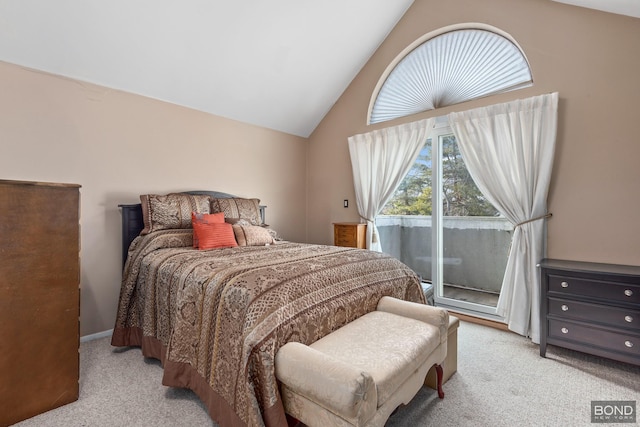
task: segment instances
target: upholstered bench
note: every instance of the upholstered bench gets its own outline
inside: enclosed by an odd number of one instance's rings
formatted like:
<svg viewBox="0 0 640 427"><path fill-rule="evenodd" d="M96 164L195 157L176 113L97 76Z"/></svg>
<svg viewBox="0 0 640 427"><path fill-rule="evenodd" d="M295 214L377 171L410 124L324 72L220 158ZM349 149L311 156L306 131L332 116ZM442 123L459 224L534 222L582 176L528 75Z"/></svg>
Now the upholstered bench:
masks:
<svg viewBox="0 0 640 427"><path fill-rule="evenodd" d="M457 346L457 332L459 325L459 319L451 314L449 316L449 323L447 335L447 356L442 364L443 372L442 384L445 384L448 380L457 370L457 355L458 351ZM427 386L433 389L437 389L437 376L435 366L429 370L425 382Z"/></svg>
<svg viewBox="0 0 640 427"><path fill-rule="evenodd" d="M445 397L441 387L442 369L439 365L446 359L449 318L448 312L441 308L384 297L378 303L376 311L366 314L308 346L297 342L288 343L278 351L275 361L275 369L285 410L288 414L309 426L383 426L391 413L400 405L408 403L423 386L426 374L432 366L437 365L439 382L438 393L440 398Z"/></svg>

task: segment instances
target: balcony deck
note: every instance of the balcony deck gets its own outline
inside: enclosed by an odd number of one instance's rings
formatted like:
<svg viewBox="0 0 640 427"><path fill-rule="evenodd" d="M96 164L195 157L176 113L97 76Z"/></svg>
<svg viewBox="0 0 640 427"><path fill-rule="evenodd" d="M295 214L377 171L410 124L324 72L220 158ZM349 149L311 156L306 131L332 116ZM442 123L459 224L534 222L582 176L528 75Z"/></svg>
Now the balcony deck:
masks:
<svg viewBox="0 0 640 427"><path fill-rule="evenodd" d="M444 284L444 297L489 306L496 307L499 295L496 293L478 289L474 289L448 284Z"/></svg>

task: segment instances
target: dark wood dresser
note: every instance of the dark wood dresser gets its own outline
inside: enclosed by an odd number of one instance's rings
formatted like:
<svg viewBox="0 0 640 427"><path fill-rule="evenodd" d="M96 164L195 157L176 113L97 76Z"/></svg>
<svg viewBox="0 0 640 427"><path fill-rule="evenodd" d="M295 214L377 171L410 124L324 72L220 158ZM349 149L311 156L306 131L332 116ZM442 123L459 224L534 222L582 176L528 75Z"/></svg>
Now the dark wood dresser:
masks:
<svg viewBox="0 0 640 427"><path fill-rule="evenodd" d="M541 322L540 355L545 357L547 344L555 345L637 365L640 365L640 266L630 266L546 259L540 263L541 271Z"/></svg>
<svg viewBox="0 0 640 427"><path fill-rule="evenodd" d="M80 240L79 221L79 185L56 184L0 180L0 344L0 426L7 426L79 399L79 280L80 276L79 255Z"/></svg>

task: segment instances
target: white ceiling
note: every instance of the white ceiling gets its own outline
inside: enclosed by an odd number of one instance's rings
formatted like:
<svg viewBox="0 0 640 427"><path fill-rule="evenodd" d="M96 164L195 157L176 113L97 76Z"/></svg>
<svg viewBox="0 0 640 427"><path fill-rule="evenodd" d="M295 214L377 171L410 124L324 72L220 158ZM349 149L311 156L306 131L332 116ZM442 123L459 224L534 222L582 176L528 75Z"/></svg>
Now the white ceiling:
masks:
<svg viewBox="0 0 640 427"><path fill-rule="evenodd" d="M310 134L402 16L413 0L150 0L0 0L0 60L162 100L245 122L305 137Z"/></svg>
<svg viewBox="0 0 640 427"><path fill-rule="evenodd" d="M304 137L310 134L409 7L414 0L242 0L0 0L0 60L169 102L221 116ZM578 0L587 7L608 8L612 12L640 16L640 0Z"/></svg>
<svg viewBox="0 0 640 427"><path fill-rule="evenodd" d="M558 2L604 11L617 14L626 15L633 17L640 18L640 0L553 0Z"/></svg>

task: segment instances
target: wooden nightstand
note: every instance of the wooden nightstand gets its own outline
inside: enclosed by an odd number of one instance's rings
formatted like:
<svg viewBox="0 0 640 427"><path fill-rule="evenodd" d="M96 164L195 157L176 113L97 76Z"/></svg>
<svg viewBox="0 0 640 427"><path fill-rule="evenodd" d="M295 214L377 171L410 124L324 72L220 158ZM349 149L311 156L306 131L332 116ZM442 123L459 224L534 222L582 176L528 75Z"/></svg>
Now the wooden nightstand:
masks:
<svg viewBox="0 0 640 427"><path fill-rule="evenodd" d="M334 245L336 246L353 247L362 249L366 249L366 229L367 225L362 223L345 223L334 223Z"/></svg>

